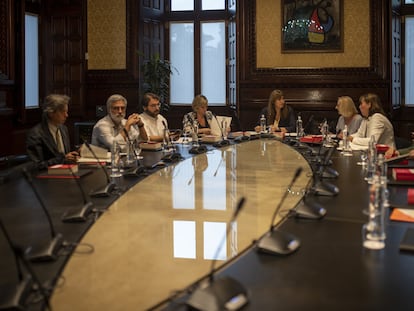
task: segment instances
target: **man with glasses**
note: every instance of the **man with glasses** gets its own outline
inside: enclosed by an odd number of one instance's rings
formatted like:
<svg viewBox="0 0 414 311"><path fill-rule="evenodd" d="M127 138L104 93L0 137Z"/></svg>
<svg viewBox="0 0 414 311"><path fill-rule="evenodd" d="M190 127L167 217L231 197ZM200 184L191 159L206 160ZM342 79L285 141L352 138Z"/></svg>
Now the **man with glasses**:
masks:
<svg viewBox="0 0 414 311"><path fill-rule="evenodd" d="M132 142L138 139L146 141L148 138L141 117L136 113L131 114L127 119L125 119L127 106L127 101L122 95L114 94L107 99L106 105L108 114L97 122L93 128L92 137L92 144L101 147L111 150L114 140L120 146L121 152L125 152L128 141L127 135Z"/></svg>
<svg viewBox="0 0 414 311"><path fill-rule="evenodd" d="M168 128L168 124L166 119L160 113L160 100L158 95L151 93L145 93L142 99L142 105L144 112L140 115L142 120L144 124L145 129L148 135L149 140L162 142L164 138L164 130Z"/></svg>

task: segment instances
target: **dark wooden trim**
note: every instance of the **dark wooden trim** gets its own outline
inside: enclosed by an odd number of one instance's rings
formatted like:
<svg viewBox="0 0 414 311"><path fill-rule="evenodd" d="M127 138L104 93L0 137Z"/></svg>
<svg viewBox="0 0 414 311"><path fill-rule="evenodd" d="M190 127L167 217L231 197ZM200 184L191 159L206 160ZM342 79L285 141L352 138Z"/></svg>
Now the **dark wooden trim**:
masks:
<svg viewBox="0 0 414 311"><path fill-rule="evenodd" d="M256 15L256 0L245 1L246 9L242 13L246 15L242 17L246 22L245 28L241 30L245 33L243 37L248 38L246 51L243 54L244 63L241 67L241 74L242 80L257 81L261 84L275 85L276 82L281 87L286 87L297 86L299 78L302 85L311 86L320 86L339 87L345 84L350 87L362 87L367 84L373 85L375 87L386 87L388 83L389 75L387 68L389 51L388 44L388 32L384 18L388 16L386 13L386 0L370 0L371 31L371 40L372 44L369 48L371 53L371 64L369 68L286 68L257 68L256 59L257 54L256 47L256 25L255 21ZM308 79L302 79L305 75Z"/></svg>

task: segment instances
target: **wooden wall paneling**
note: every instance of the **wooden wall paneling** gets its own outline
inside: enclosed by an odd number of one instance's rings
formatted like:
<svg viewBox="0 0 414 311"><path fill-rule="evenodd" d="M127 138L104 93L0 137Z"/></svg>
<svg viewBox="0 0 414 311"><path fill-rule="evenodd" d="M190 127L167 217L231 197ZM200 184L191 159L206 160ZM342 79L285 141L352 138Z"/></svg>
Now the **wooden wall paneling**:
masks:
<svg viewBox="0 0 414 311"><path fill-rule="evenodd" d="M241 38L238 43L239 55L239 106L242 123L247 127L252 127L256 122L260 109L267 104L267 100L271 90L278 88L284 91L286 100L298 112L309 115L316 111L321 115L337 119L337 114L334 109L338 96L349 95L358 103L359 96L367 92L375 92L386 102L389 98L390 94L389 90L390 70L389 66L388 29L389 22L386 15L388 4L386 0L375 1L371 0L370 5L371 44L370 51L371 66L367 68L257 68L256 61L256 31L255 27L256 9L256 1L240 1L238 4ZM384 107L388 112L390 107ZM239 43L245 38L246 42Z"/></svg>
<svg viewBox="0 0 414 311"><path fill-rule="evenodd" d="M3 133L2 142L0 145L0 157L12 154L13 130L13 119L14 113L12 103L15 96L15 76L14 55L13 51L14 47L15 19L15 14L14 1L8 0L0 0L0 132Z"/></svg>
<svg viewBox="0 0 414 311"><path fill-rule="evenodd" d="M139 99L139 67L138 60L139 56L137 52L140 50L138 46L139 31L140 1L126 0L126 17L127 21L126 26L126 69L114 70L87 70L86 77L85 114L81 121L95 121L101 117L100 112L102 108L106 112L106 101L109 96L113 94L121 94L128 100L128 113L136 111Z"/></svg>

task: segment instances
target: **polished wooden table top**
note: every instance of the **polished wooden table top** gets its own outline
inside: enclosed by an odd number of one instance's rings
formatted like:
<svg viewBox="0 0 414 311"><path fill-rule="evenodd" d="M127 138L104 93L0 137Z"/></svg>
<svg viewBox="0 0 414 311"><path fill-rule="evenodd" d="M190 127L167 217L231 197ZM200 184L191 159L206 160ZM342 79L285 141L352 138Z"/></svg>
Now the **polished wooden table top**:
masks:
<svg viewBox="0 0 414 311"><path fill-rule="evenodd" d="M226 225L231 218L234 208L242 197L246 198L243 210L234 224L219 254L218 266L237 255L269 229L272 216L295 172L300 165L304 170L293 186L282 207L282 211L294 207L302 197L302 190L308 185L312 170L300 153L276 140L256 140L250 142L232 145L193 157L164 168L142 180L115 201L86 234L81 242L93 244L95 250L92 255L73 254L62 274L66 278L62 288L56 288L51 301L54 310L139 310L146 309L172 294L175 290L181 290L209 272L212 260L225 234Z"/></svg>

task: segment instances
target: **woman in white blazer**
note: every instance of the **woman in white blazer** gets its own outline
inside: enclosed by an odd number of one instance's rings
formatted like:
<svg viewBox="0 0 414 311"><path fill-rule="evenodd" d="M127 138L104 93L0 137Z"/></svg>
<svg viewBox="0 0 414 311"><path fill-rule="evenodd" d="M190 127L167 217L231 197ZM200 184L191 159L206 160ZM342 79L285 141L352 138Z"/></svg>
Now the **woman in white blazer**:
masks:
<svg viewBox="0 0 414 311"><path fill-rule="evenodd" d="M353 135L349 136L349 140L355 145L359 147L368 147L371 136L374 136L377 144L385 144L392 148L395 148L394 133L392 124L385 115L384 111L382 108L379 96L375 94L369 93L368 94L362 95L359 100L360 103L359 108L364 119L361 124L357 132Z"/></svg>

